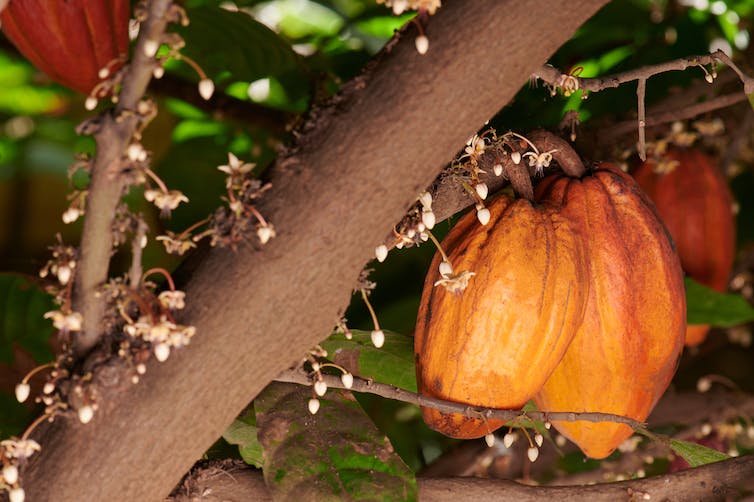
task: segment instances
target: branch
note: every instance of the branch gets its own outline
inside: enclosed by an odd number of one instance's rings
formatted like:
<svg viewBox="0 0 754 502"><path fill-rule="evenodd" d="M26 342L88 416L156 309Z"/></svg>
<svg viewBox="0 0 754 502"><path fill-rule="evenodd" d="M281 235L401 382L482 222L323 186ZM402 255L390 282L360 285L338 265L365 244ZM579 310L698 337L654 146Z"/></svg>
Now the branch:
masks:
<svg viewBox="0 0 754 502"><path fill-rule="evenodd" d="M134 134L139 121L138 115L135 110L149 83L155 64L154 58L145 54L145 43L161 41L167 22L167 12L172 0L152 0L149 4L148 18L142 25L132 61L126 69L118 102L114 111L101 115L95 136L96 152L91 169L91 182L86 204L86 215L82 232L80 254L77 261L73 309L83 315L83 330L73 343L77 356L85 355L97 342L102 331L101 323L105 307L103 300L98 297L98 291L107 279L110 260L113 251L112 224L118 204L126 186L122 170L122 157Z"/></svg>
<svg viewBox="0 0 754 502"><path fill-rule="evenodd" d="M706 465L672 474L612 483L593 484L586 486L528 486L509 480L474 478L417 478L420 500L439 502L458 502L484 500L494 500L498 502L537 502L543 500L612 502L618 500L706 501L721 500L741 494L741 489L737 487L754 475L754 456L744 456ZM194 472L186 481L179 494L169 500L176 502L187 502L195 500L199 497L205 502L218 502L222 500L272 500L262 480L261 471L248 467L234 466L229 468L221 464Z"/></svg>
<svg viewBox="0 0 754 502"><path fill-rule="evenodd" d="M514 421L523 417L542 422L565 421L609 422L625 424L638 431L646 431L646 424L627 417L608 413L586 412L555 412L527 411L476 407L466 404L421 395L393 386L354 376L353 386L349 388L345 387L338 376L322 374L322 378L328 387L378 395L387 398L426 407L430 407L444 413L457 413L470 417ZM279 382L294 383L309 386L313 385L312 379L303 371L299 369L285 370L275 380Z"/></svg>
<svg viewBox="0 0 754 502"><path fill-rule="evenodd" d="M671 71L682 71L693 66L699 66L704 72L706 78L711 84L716 74L715 70L711 75L703 66L710 65L720 62L731 68L738 76L744 86L744 100L754 92L754 79L742 72L723 51L718 50L710 54L683 58L654 65L650 65L609 76L592 78L580 78L573 73L564 74L550 65L545 65L531 76L540 79L547 83L554 90L559 88L570 94L580 89L595 92L611 88L615 88L624 83L638 81L637 91L638 107L638 141L637 146L640 158L644 161L646 157L645 146L645 129L646 125L644 100L647 80L654 75Z"/></svg>
<svg viewBox="0 0 754 502"><path fill-rule="evenodd" d="M151 360L137 386L118 367L106 366L95 371L100 407L89 425L63 417L36 430L34 437L44 447L22 475L29 500L159 500L166 496L195 462L265 385L329 333L349 299L354 282L382 238L470 135L512 98L529 75L607 0L532 0L528 2L477 0L471 10L465 2L448 2L429 21L426 32L433 44L425 56L417 54L412 34L401 38L363 75L348 83L331 108L318 110L295 149L271 167L272 187L257 207L276 227L278 234L258 252L249 246L237 250L213 249L185 286L187 307L180 323L194 325L198 331L191 344L162 363ZM488 62L480 72L479 60Z"/></svg>

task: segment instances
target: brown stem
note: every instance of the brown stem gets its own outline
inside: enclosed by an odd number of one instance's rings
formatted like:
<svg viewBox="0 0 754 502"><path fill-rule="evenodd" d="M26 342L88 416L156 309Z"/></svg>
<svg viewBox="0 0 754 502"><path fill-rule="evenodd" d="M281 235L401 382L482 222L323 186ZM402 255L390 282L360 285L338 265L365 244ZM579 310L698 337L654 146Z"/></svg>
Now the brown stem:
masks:
<svg viewBox="0 0 754 502"><path fill-rule="evenodd" d="M373 394L392 399L425 407L429 407L445 413L456 413L471 417L512 421L522 417L526 417L532 420L543 421L568 421L611 422L625 424L636 430L646 431L646 424L627 417L613 414L593 412L541 412L486 408L420 395L397 387L354 376L353 385L347 390ZM279 382L293 383L311 386L312 382L306 373L297 369L283 371L275 380ZM321 375L328 387L346 389L339 376L329 375Z"/></svg>
<svg viewBox="0 0 754 502"><path fill-rule="evenodd" d="M83 315L83 329L74 339L74 349L78 357L88 353L100 338L105 305L103 299L98 297L98 291L107 279L109 264L113 246L112 224L118 204L125 188L125 181L121 172L123 155L137 127L138 119L135 110L150 81L155 63L153 58L147 57L144 52L145 41L160 40L166 25L166 14L172 0L151 0L148 6L149 16L142 25L132 61L126 70L118 103L113 112L102 115L99 129L95 136L97 150L91 169L92 176L87 198L87 211L81 239L80 257L76 268L77 272L73 308Z"/></svg>
<svg viewBox="0 0 754 502"><path fill-rule="evenodd" d="M580 157L573 148L569 142L558 136L546 130L536 130L526 134L530 141L535 144L540 151L551 151L553 158L567 175L578 178L582 177L585 173L586 169Z"/></svg>

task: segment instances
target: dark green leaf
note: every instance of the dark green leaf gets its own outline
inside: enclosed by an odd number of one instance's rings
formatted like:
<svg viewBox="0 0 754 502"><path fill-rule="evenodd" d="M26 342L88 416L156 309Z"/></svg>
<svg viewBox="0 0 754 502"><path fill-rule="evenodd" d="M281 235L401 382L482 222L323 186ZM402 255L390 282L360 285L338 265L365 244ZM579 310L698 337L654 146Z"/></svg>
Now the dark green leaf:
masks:
<svg viewBox="0 0 754 502"><path fill-rule="evenodd" d="M688 324L707 324L724 327L740 324L754 320L754 309L740 295L720 293L704 286L686 277L687 315Z"/></svg>
<svg viewBox="0 0 754 502"><path fill-rule="evenodd" d="M371 333L366 331L353 330L351 340L346 339L345 334L334 334L321 344L328 352L330 358L356 375L399 387L413 392L417 392L414 361L413 338L393 332L385 331L385 343L380 349L376 348L371 341Z"/></svg>
<svg viewBox="0 0 754 502"><path fill-rule="evenodd" d="M678 455L682 457L691 467L695 467L731 458L724 453L718 451L698 444L675 439L670 439L670 448Z"/></svg>
<svg viewBox="0 0 754 502"><path fill-rule="evenodd" d="M261 469L263 462L262 448L257 438L257 427L237 418L231 425L222 436L228 443L237 445L241 456L246 463Z"/></svg>
<svg viewBox="0 0 754 502"><path fill-rule="evenodd" d="M307 404L312 395L311 388L288 384L273 383L255 401L260 442L263 448L264 463L263 468L265 481L275 500L380 500L389 501L416 500L417 490L414 474L395 453L388 439L378 431L349 392L329 390L325 397L320 399L320 410L313 416L307 411Z"/></svg>
<svg viewBox="0 0 754 502"><path fill-rule="evenodd" d="M264 77L279 76L298 68L300 64L300 58L285 41L268 28L243 12L233 12L217 7L199 7L188 10L190 24L177 30L187 43L182 52L197 62L212 79L217 81L218 77L229 72L234 80L253 81Z"/></svg>
<svg viewBox="0 0 754 502"><path fill-rule="evenodd" d="M52 360L52 352L48 345L48 340L53 330L49 320L44 319L43 314L55 308L51 298L28 279L18 274L0 273L0 362L13 363L12 345L16 343L29 352L37 362L46 362Z"/></svg>

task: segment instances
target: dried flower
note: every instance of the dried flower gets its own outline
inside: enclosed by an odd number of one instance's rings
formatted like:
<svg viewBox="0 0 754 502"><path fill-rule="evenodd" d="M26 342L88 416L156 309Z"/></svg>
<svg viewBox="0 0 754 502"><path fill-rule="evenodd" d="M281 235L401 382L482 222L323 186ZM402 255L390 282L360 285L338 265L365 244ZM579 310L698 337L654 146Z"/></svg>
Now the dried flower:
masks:
<svg viewBox="0 0 754 502"><path fill-rule="evenodd" d="M165 191L154 189L149 189L144 191L144 196L146 200L154 203L161 211L162 217L169 216L172 210L176 209L181 202L188 202L189 200L182 192L175 190Z"/></svg>
<svg viewBox="0 0 754 502"><path fill-rule="evenodd" d="M434 283L434 286L442 285L444 287L451 293L455 294L460 293L465 290L468 285L470 278L474 276L475 272L463 271L456 275L445 276Z"/></svg>
<svg viewBox="0 0 754 502"><path fill-rule="evenodd" d="M196 247L196 244L187 236L176 234L168 230L165 235L157 236L155 240L162 241L167 253L172 254L182 255L190 249Z"/></svg>
<svg viewBox="0 0 754 502"><path fill-rule="evenodd" d="M72 312L65 314L60 311L50 311L44 314L44 318L51 319L55 328L63 332L80 331L83 323L83 318L81 314L77 312Z"/></svg>
<svg viewBox="0 0 754 502"><path fill-rule="evenodd" d="M162 292L158 295L158 299L163 306L169 309L178 310L185 308L185 292L177 290L167 290Z"/></svg>

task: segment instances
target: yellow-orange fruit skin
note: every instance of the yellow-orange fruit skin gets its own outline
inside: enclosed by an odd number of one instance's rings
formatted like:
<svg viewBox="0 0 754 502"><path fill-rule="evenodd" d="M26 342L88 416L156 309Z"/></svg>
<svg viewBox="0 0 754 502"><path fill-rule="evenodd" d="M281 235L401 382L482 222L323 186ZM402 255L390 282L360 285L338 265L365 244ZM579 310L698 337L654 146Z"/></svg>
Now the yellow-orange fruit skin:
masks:
<svg viewBox="0 0 754 502"><path fill-rule="evenodd" d="M562 356L575 333L584 311L586 266L583 259L581 240L565 221L549 209L534 206L528 201L501 197L489 204L490 222L482 227L473 211L463 217L442 243L455 272L469 271L475 273L465 291L454 294L435 282L441 278L439 273L440 255L435 255L425 282L415 334L415 352L418 387L421 394L476 406L517 409L524 405L542 385ZM480 437L503 425L501 421L469 418L461 414L445 414L429 408L423 408L424 421L432 428L452 437L466 439Z"/></svg>
<svg viewBox="0 0 754 502"><path fill-rule="evenodd" d="M537 189L537 199L563 205L559 213L580 228L585 236L585 255L589 263L589 294L583 321L564 357L535 398L536 405L543 411L598 412L617 414L644 421L671 381L682 349L686 325L686 310L683 276L679 260L668 234L649 201L632 178L612 166L600 166L592 174L578 180L556 175L544 180ZM589 458L605 458L633 433L628 425L608 422L552 422L557 430L578 445Z"/></svg>
<svg viewBox="0 0 754 502"><path fill-rule="evenodd" d="M635 179L654 202L658 212L673 238L684 270L690 277L707 286L721 292L726 291L735 256L735 219L732 211L733 197L724 176L711 158L696 149L670 149L663 157L661 167L656 160L649 160L638 167L633 174ZM688 346L698 345L705 340L709 327L705 325L688 326L685 343Z"/></svg>

